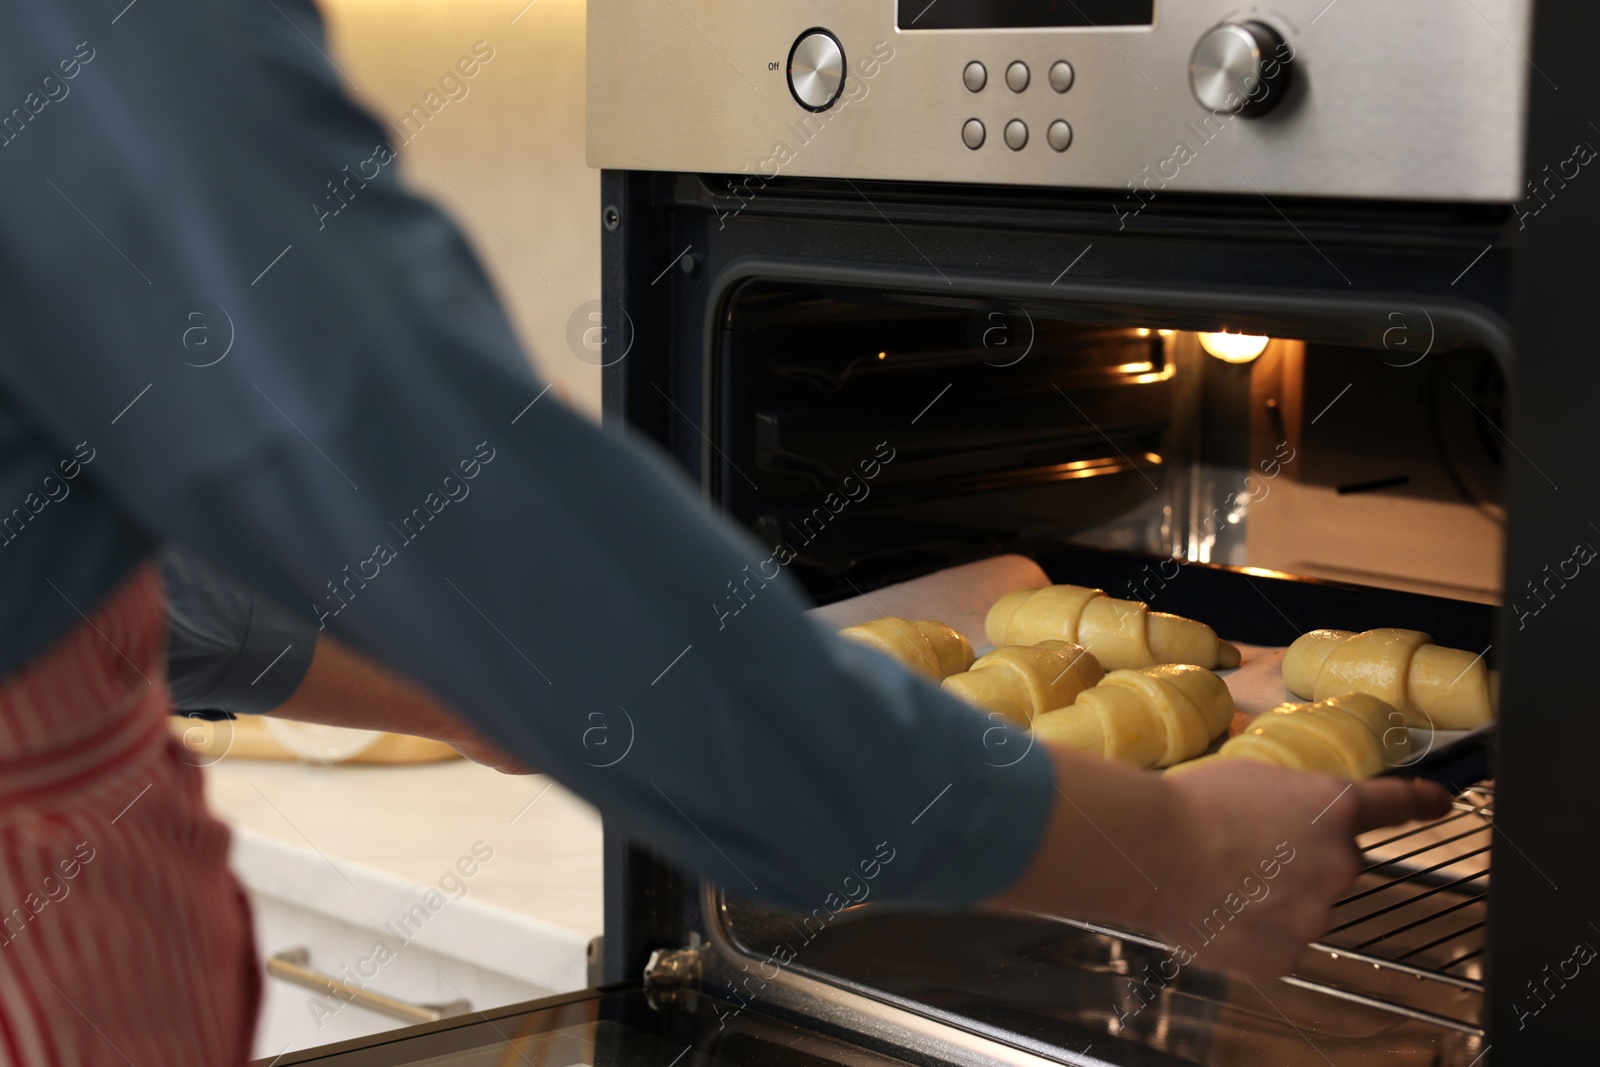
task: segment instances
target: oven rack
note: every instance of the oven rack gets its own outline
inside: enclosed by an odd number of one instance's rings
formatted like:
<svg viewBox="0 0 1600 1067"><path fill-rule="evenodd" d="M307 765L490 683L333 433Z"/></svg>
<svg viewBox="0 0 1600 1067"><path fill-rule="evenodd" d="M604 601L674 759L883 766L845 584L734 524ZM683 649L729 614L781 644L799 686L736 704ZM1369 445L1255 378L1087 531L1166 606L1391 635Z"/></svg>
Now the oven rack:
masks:
<svg viewBox="0 0 1600 1067"><path fill-rule="evenodd" d="M1334 927L1311 948L1326 958L1329 967L1304 966L1284 982L1473 1035L1482 1035L1483 959L1495 790L1489 782L1465 790L1454 800L1452 813L1435 822L1392 833L1370 835L1360 843L1367 861L1352 892L1334 904ZM1373 970L1443 987L1453 1011L1449 1014L1416 1006L1418 1001L1438 999L1389 985L1390 996L1351 986L1385 986L1369 976ZM1340 963L1360 965L1369 971L1367 979L1355 984L1344 979L1351 971Z"/></svg>

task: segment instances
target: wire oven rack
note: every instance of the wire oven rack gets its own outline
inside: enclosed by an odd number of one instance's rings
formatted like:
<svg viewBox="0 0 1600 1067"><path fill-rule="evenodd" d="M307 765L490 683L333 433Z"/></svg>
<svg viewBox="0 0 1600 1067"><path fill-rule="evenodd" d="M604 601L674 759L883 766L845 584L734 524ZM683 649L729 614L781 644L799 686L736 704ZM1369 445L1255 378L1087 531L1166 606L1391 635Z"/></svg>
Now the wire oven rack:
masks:
<svg viewBox="0 0 1600 1067"><path fill-rule="evenodd" d="M1367 860L1353 891L1334 905L1334 927L1312 947L1316 951L1284 982L1474 1035L1482 1035L1483 958L1495 788L1485 782L1458 795L1451 814L1438 821L1400 831L1368 835L1359 842Z"/></svg>

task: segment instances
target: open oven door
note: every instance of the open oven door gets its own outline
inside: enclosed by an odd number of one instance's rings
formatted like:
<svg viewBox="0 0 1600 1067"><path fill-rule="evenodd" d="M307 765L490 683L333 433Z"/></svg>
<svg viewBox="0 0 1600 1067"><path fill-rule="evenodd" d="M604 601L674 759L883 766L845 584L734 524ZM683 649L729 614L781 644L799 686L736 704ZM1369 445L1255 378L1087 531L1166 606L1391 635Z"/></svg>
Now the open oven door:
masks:
<svg viewBox="0 0 1600 1067"><path fill-rule="evenodd" d="M1015 1063L1020 1067L1041 1066L1052 1061L974 1037L949 1047L963 1050L950 1058L935 1054L938 1045L896 1048L841 1037L821 1026L808 1025L693 993L622 986L595 989L477 1014L469 1019L453 1019L285 1056L269 1062L275 1067L308 1064L329 1067L679 1067L882 1067L903 1067L904 1063L941 1064ZM1183 1062L1157 1055L1140 1063Z"/></svg>
<svg viewBox="0 0 1600 1067"><path fill-rule="evenodd" d="M905 1064L1006 1063L1039 1067L1052 1061L974 1037L949 1047L957 1052L949 1060L938 1054L939 1043L892 1048L837 1036L821 1026L811 1026L695 994L661 995L635 987L608 987L481 1013L468 1021L451 1020L295 1054L272 1061L275 1067L308 1064L330 1067L635 1067L800 1067L899 1067ZM1137 1062L1178 1064L1184 1061L1155 1053ZM1083 1057L1072 1062L1099 1063L1105 1061Z"/></svg>
<svg viewBox="0 0 1600 1067"><path fill-rule="evenodd" d="M523 1064L533 1067L671 1067L681 1061L717 1067L785 1067L807 1063L853 1067L886 1067L901 1061L797 1025L752 1012L731 1016L735 1007L702 996L658 997L637 986L589 990L392 1032L381 1037L363 1039L294 1054L273 1061L280 1067L302 1064L336 1067L510 1067Z"/></svg>

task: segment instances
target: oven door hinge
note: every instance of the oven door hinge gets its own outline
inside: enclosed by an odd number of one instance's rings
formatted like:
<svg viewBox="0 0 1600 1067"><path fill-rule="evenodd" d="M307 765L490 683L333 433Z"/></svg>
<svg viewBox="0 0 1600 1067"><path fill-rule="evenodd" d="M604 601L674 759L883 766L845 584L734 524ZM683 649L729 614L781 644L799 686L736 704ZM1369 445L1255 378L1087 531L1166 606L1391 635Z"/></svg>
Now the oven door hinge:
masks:
<svg viewBox="0 0 1600 1067"><path fill-rule="evenodd" d="M696 936L692 945L671 949L658 949L652 952L644 970L644 983L647 990L667 990L694 989L700 985L702 974L702 962L707 946Z"/></svg>

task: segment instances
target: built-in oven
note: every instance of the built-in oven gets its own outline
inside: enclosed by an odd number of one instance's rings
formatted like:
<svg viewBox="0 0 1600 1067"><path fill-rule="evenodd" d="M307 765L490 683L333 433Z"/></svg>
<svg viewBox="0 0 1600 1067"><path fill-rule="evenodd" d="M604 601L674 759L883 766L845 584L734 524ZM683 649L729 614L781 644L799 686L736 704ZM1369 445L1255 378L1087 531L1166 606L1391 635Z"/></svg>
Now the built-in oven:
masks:
<svg viewBox="0 0 1600 1067"><path fill-rule="evenodd" d="M787 569L824 606L974 562L1022 554L1048 575L1207 621L1228 639L1273 648L1312 628L1410 627L1480 654L1503 673L1492 773L1465 785L1446 820L1367 835L1364 871L1291 977L1270 984L1172 964L1174 948L1144 934L1055 917L915 914L875 905L791 916L689 876L641 843L608 834L602 989L290 1058L284 1064L741 1063L1471 1064L1564 1062L1592 1043L1585 1023L1600 998L1600 870L1586 821L1600 735L1589 673L1600 580L1586 571L1600 537L1592 412L1600 380L1584 315L1600 228L1595 65L1586 54L1600 27L1593 7L1510 0L1285 0L1262 6L1161 0L589 0L589 162L602 169L603 329L591 332L605 376L606 417L656 439L727 515L793 558Z"/></svg>

